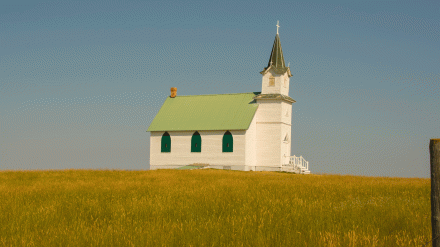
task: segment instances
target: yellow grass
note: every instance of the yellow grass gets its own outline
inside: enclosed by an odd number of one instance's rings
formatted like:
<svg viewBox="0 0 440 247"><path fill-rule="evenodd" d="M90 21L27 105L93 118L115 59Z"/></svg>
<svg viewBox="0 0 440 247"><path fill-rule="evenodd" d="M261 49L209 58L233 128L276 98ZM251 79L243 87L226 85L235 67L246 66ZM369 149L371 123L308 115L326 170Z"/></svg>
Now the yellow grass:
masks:
<svg viewBox="0 0 440 247"><path fill-rule="evenodd" d="M422 246L431 240L430 205L430 179L370 177L330 175L303 175L273 172L250 172L204 169L198 170L113 171L107 170L21 171L0 171L0 246Z"/></svg>

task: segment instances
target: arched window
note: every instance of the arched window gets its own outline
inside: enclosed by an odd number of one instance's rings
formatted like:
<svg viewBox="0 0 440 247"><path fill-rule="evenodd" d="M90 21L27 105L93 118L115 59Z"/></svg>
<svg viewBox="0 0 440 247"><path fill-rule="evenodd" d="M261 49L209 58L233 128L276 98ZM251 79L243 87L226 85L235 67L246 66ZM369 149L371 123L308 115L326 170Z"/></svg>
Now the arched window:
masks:
<svg viewBox="0 0 440 247"><path fill-rule="evenodd" d="M275 86L275 79L272 75L269 79L269 86Z"/></svg>
<svg viewBox="0 0 440 247"><path fill-rule="evenodd" d="M161 152L170 152L171 150L171 140L170 136L168 132L166 132L162 135L161 142Z"/></svg>
<svg viewBox="0 0 440 247"><path fill-rule="evenodd" d="M191 152L201 152L201 138L200 134L196 131L192 136L191 143Z"/></svg>
<svg viewBox="0 0 440 247"><path fill-rule="evenodd" d="M287 133L284 139L284 142L287 143L289 142L289 138Z"/></svg>
<svg viewBox="0 0 440 247"><path fill-rule="evenodd" d="M222 146L222 151L225 152L233 152L233 139L232 134L228 131L226 131L223 137Z"/></svg>
<svg viewBox="0 0 440 247"><path fill-rule="evenodd" d="M287 85L288 81L286 77L284 80L284 87L287 88Z"/></svg>

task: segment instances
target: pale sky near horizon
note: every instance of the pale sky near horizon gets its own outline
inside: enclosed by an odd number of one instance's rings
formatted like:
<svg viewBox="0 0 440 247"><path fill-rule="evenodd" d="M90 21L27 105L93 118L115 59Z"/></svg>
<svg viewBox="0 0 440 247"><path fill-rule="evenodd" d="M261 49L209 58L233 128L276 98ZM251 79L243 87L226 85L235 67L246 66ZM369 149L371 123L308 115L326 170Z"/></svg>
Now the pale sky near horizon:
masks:
<svg viewBox="0 0 440 247"><path fill-rule="evenodd" d="M0 9L0 170L91 169L149 170L149 134L146 130L173 87L177 87L177 95L241 93L261 91L261 71L267 64L276 32L276 22L280 23L279 34L286 64L290 63L292 75L289 96L295 99L292 115L292 155L301 155L309 161L311 173L321 173L400 177L429 177L429 138L440 138L440 1L225 1L219 2L193 1L1 1Z"/></svg>

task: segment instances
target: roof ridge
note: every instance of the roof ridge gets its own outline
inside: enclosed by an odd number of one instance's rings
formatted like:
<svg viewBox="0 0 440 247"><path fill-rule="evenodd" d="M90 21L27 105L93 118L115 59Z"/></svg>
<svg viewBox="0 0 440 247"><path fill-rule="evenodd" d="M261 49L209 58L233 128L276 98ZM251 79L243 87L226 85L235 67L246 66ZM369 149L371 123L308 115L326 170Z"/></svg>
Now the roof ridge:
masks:
<svg viewBox="0 0 440 247"><path fill-rule="evenodd" d="M194 95L178 95L175 97L184 97L199 96L207 96L222 95L230 95L245 94L253 94L257 93L261 94L261 92L247 92L245 93L235 93L219 94L210 94Z"/></svg>

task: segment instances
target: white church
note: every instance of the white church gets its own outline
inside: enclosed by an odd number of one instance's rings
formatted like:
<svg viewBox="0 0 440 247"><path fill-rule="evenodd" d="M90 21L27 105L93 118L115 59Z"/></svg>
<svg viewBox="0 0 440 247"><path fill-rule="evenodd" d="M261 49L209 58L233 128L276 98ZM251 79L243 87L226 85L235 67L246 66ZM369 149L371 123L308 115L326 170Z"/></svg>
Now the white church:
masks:
<svg viewBox="0 0 440 247"><path fill-rule="evenodd" d="M166 98L164 103L147 130L151 133L150 138L150 170L159 169L171 169L180 168L193 164L209 164L206 168L252 171L287 171L308 174L308 162L302 157L291 156L291 122L292 105L295 101L289 95L289 85L292 75L289 67L285 66L277 25L277 31L268 64L261 72L262 76L262 83L261 92L201 95L177 96L177 89L172 87L170 96Z"/></svg>

